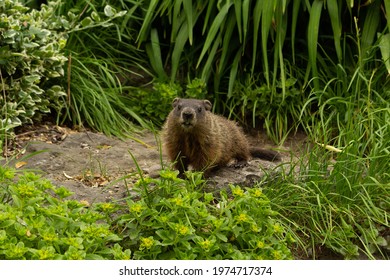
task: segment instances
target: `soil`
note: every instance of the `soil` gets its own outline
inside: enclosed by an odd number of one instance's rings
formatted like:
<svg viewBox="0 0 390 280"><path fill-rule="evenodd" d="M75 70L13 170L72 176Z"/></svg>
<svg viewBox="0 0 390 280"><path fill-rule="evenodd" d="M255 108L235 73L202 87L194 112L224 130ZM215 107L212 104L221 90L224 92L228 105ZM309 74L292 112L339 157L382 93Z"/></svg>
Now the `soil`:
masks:
<svg viewBox="0 0 390 280"><path fill-rule="evenodd" d="M8 152L14 155L10 163L20 170L32 170L42 173L42 176L52 181L55 186L64 186L74 192L72 199L81 200L85 203L103 202L116 200L135 195L132 191L132 186L139 177L136 164L132 158L132 154L142 172L152 177L157 177L162 167L159 146L156 140L160 138L149 131L144 131L132 139L123 140L87 130L77 131L64 127L48 124L36 126L26 126L16 133L16 140L11 144ZM219 169L208 178L207 184L210 190L217 190L227 187L230 183L250 186L262 179L266 172L278 173L278 169L274 168L282 163L253 159L246 166L238 168L233 165ZM275 147L262 133L258 132L248 137L252 144L267 148L277 148L281 153L283 157L282 161L290 162L291 151L296 151L306 138L302 135L297 135L292 139L286 141L284 147ZM169 165L164 154L162 158L163 165Z"/></svg>

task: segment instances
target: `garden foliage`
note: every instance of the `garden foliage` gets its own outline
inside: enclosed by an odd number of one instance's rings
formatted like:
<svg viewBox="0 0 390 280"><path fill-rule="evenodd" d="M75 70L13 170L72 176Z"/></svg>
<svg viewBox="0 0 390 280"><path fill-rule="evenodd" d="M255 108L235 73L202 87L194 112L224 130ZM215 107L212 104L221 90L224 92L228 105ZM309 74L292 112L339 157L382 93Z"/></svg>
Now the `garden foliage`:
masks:
<svg viewBox="0 0 390 280"><path fill-rule="evenodd" d="M253 188L245 189L238 186L230 186L232 195L228 195L225 191L213 194L208 192L203 192L201 188L203 182L201 174L189 174L189 180L177 179L178 171L165 170L160 173L161 179L142 178L137 184L137 189L142 195L139 201L128 200L129 214L121 216L118 221L128 236L127 243L138 249L133 256L137 259L289 259L293 257L287 245L293 243L294 239L278 221L278 213L271 209L270 202L260 188ZM156 186L150 191L151 184Z"/></svg>
<svg viewBox="0 0 390 280"><path fill-rule="evenodd" d="M0 3L0 102L1 112L0 143L13 128L55 109L59 120L88 125L107 134L122 135L133 129L129 119L147 127L149 120L160 125L170 108L172 99L178 95L213 99L214 109L254 125L263 124L269 136L277 143L282 143L291 132L301 129L308 135L308 147L303 147L298 161L292 154L291 161L278 167L279 177L265 186L263 191L232 186L233 197L224 194L204 194L194 188L201 185L196 176L184 181L177 178L175 173L163 172L159 180L143 178L138 184L141 198L138 202L127 201L127 205L105 204L87 208L78 202L63 200L59 189L29 173L14 178L14 171L2 168L0 237L0 258L176 258L289 258L290 233L294 236L306 258L310 247L314 259L323 246L347 258L359 258L362 254L371 259L388 257L390 155L390 1L301 0L291 1L267 0L169 1L165 0L77 1L52 1L35 9L28 9L14 0L5 0ZM90 227L98 227L99 239L90 239L86 231ZM47 225L48 233L38 227L43 223ZM68 240L71 235L76 237L71 245Z"/></svg>
<svg viewBox="0 0 390 280"><path fill-rule="evenodd" d="M105 210L107 206L98 204L96 209L90 209L88 204L73 200L66 200L72 193L63 187L56 188L47 179L43 179L38 175L28 172L21 174L16 173L14 169L0 167L0 259L52 259L130 259L130 250L124 250L117 242L122 239L112 231L111 226L106 220Z"/></svg>
<svg viewBox="0 0 390 280"><path fill-rule="evenodd" d="M43 6L41 10L30 10L21 4L12 0L5 0L0 3L0 84L1 94L0 98L1 116L1 124L0 128L2 134L24 123L31 123L33 119L40 115L49 113L51 108L58 112L64 105L65 90L60 85L58 78L63 77L66 60L63 51L67 41L66 35L56 31L62 26L59 18L54 16L54 10L52 6Z"/></svg>
<svg viewBox="0 0 390 280"><path fill-rule="evenodd" d="M201 174L193 174L194 181L178 180L176 171L161 171L161 179L142 178L137 184L136 190L140 195L139 202L128 199L126 205L114 202L91 205L66 198L73 194L63 187L54 187L49 181L29 172L19 173L9 167L0 167L0 255L0 259L192 259L288 259L292 257L287 245L294 242L293 238L277 220L277 213L271 209L270 202L259 187L245 190L237 186L231 186L233 196L229 197L224 191L217 197L210 193L204 193L198 189L202 183ZM155 185L154 189L148 189L151 184Z"/></svg>

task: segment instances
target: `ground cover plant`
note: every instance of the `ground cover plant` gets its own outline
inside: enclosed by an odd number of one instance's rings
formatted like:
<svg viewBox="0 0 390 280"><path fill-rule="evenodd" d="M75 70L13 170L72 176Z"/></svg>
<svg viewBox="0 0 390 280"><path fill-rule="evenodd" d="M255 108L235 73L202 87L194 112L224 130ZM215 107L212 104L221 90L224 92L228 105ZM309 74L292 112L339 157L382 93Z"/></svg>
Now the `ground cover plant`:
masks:
<svg viewBox="0 0 390 280"><path fill-rule="evenodd" d="M278 214L270 208L270 202L260 188L253 188L245 189L238 186L231 186L232 195L228 195L224 190L215 197L212 193L202 191L203 180L201 174L189 174L189 180L177 179L178 171L165 170L160 173L161 179L140 178L136 186L142 197L139 201L128 200L129 213L120 217L117 222L121 230L127 237L125 243L140 249L134 253L134 259L289 259L293 256L288 248L288 244L293 243L294 239L275 218ZM156 186L151 190L151 185Z"/></svg>
<svg viewBox="0 0 390 280"><path fill-rule="evenodd" d="M79 248L81 258L174 258L290 258L289 248L302 253L295 257L318 258L324 247L344 258L388 258L389 251L390 139L390 4L389 0L359 1L328 0L292 1L164 1L102 1L98 3L87 1L50 1L48 6L35 5L39 9L26 13L26 8L14 1L6 0L0 4L8 20L2 20L0 27L1 103L2 109L1 142L4 143L13 128L55 107L58 122L88 125L107 134L122 135L135 129L128 119L147 127L150 120L159 126L170 107L170 99L176 95L213 99L214 111L236 119L247 125L264 128L275 143L281 144L297 130L305 131L309 145L302 147L297 159L295 154L251 189L232 186L232 196L202 194L200 179L195 174L183 181L168 171L156 181L145 177L139 182L140 202L127 201L127 210L115 204L101 205L88 209L76 202L59 201L45 193L44 199L20 198L20 187L26 185L27 192L53 188L30 174L20 176L19 182L10 181L14 171L5 168L2 184L2 206L13 222L1 226L2 245L1 258L36 258L49 252L49 258L65 258L70 247L60 241L57 245L49 244L26 220L39 216L40 221L58 225L64 235L69 232L82 238L84 226L90 221L101 221L106 234L98 243L117 251L100 251L101 247L89 250L88 239ZM64 204L66 220L36 208L37 203L49 207ZM226 228L207 227L202 216L206 213L213 219L226 218ZM156 222L157 214L168 209L177 214L171 223ZM74 213L96 216L81 226ZM250 232L257 215L266 219L257 222L258 234ZM193 254L179 255L180 248L194 249ZM262 190L259 199L251 196L260 186ZM243 205L264 205L258 211ZM119 209L125 212L115 218L111 215ZM15 236L6 246L4 236ZM240 235L243 228L248 229L249 235ZM194 222L183 217L193 217Z"/></svg>
<svg viewBox="0 0 390 280"><path fill-rule="evenodd" d="M56 188L47 180L32 172L17 173L12 168L0 167L0 250L0 259L106 259L130 259L130 251L124 249L117 243L121 238L110 229L110 224L105 220L105 216L104 207L98 205L93 209L79 201L63 199L71 195L69 191L62 187Z"/></svg>
<svg viewBox="0 0 390 280"><path fill-rule="evenodd" d="M202 183L201 174L194 174L191 181L177 178L178 171L161 171L161 179L152 179L143 178L138 181L137 189L142 198L138 201L127 199L126 204L113 202L91 205L78 201L67 199L72 193L63 187L56 188L49 181L29 172L16 173L14 169L0 167L0 210L0 259L192 259L289 259L293 256L286 245L295 241L274 218L277 214L270 208L270 202L259 187L245 190L238 186L232 186L233 198L222 192L218 204L212 203L215 199L212 193L204 193L199 188ZM150 190L151 183L156 187Z"/></svg>

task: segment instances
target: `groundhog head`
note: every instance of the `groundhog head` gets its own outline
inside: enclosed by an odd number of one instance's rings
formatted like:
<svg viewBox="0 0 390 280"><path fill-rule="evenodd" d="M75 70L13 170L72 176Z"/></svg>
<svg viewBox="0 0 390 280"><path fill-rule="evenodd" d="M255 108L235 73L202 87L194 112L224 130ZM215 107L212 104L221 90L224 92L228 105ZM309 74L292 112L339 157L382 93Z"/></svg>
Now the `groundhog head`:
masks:
<svg viewBox="0 0 390 280"><path fill-rule="evenodd" d="M207 100L187 99L175 98L173 101L173 114L178 120L182 128L187 130L191 130L205 118L207 111L211 111L212 106L211 102Z"/></svg>

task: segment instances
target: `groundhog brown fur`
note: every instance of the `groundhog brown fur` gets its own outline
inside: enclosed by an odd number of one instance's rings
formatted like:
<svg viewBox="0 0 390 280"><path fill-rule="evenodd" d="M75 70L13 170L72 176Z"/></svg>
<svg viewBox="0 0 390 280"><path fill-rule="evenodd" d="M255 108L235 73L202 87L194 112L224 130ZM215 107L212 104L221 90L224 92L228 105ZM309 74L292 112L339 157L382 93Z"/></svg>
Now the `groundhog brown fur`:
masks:
<svg viewBox="0 0 390 280"><path fill-rule="evenodd" d="M253 156L272 161L280 159L278 153L268 150L255 148L251 148L241 128L236 125L236 123L211 112L212 106L211 102L207 100L189 99L174 98L173 103L173 110L170 112L164 125L162 133L164 149L170 160L174 163L174 167L182 173L191 166L193 170L199 171L203 171L208 174L212 169L226 165L234 159L240 164L245 163Z"/></svg>

